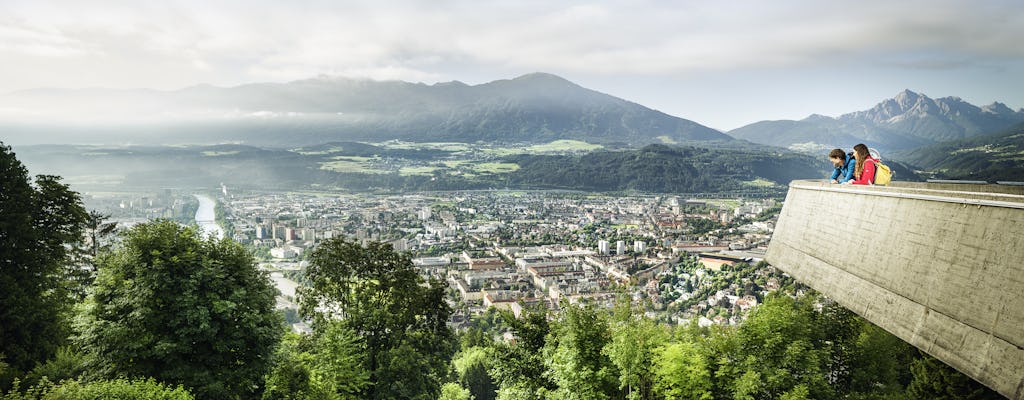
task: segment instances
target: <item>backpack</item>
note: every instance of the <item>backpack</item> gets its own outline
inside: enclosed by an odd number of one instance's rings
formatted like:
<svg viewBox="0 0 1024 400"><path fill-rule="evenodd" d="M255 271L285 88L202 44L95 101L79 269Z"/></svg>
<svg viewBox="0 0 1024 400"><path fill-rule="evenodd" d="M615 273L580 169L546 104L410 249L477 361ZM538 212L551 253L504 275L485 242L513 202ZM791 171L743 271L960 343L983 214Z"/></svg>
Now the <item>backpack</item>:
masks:
<svg viewBox="0 0 1024 400"><path fill-rule="evenodd" d="M869 149L870 156L874 158L874 162L876 167L874 179L874 184L879 185L886 185L890 183L894 174L889 166L882 163L880 159L880 155L878 151L874 149Z"/></svg>

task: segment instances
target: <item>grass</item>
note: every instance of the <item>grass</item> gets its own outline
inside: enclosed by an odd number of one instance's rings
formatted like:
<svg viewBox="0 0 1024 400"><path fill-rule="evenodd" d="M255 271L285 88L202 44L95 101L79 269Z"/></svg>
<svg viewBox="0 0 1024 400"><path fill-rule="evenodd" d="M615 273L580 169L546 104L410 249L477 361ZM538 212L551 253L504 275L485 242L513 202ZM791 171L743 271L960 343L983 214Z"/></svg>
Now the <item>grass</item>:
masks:
<svg viewBox="0 0 1024 400"><path fill-rule="evenodd" d="M471 169L478 173L484 173L497 174L514 172L520 168L518 164L512 163L491 162L487 163L474 164Z"/></svg>
<svg viewBox="0 0 1024 400"><path fill-rule="evenodd" d="M591 144L583 141L575 140L557 140L546 144L537 145L531 146L526 149L528 152L535 153L563 152L576 151L591 151L601 149L604 147L598 144Z"/></svg>
<svg viewBox="0 0 1024 400"><path fill-rule="evenodd" d="M735 199L700 199L707 204L717 206L721 208L736 209L741 205L741 200Z"/></svg>
<svg viewBox="0 0 1024 400"><path fill-rule="evenodd" d="M666 135L661 135L663 136L658 136L657 139L658 139L664 144L673 145L678 143L670 137Z"/></svg>
<svg viewBox="0 0 1024 400"><path fill-rule="evenodd" d="M320 163L320 169L332 171L336 172L349 173L380 174L384 174L388 172L380 170L368 166L365 162L361 162L344 159L333 161ZM355 158L366 158L364 157L352 157Z"/></svg>
<svg viewBox="0 0 1024 400"><path fill-rule="evenodd" d="M442 168L441 167L429 166L417 166L413 167L403 167L399 169L399 174L402 176L431 176L436 171Z"/></svg>
<svg viewBox="0 0 1024 400"><path fill-rule="evenodd" d="M466 160L447 160L440 163L448 168L455 169L472 163L472 161Z"/></svg>
<svg viewBox="0 0 1024 400"><path fill-rule="evenodd" d="M773 187L777 185L775 182L771 181L761 178L757 178L754 180L741 183L746 186L759 187Z"/></svg>
<svg viewBox="0 0 1024 400"><path fill-rule="evenodd" d="M387 141L389 142L377 143L375 145L386 148L395 149L432 149L452 152L469 151L470 149L469 145L464 143L450 142L427 142L419 143L413 142Z"/></svg>
<svg viewBox="0 0 1024 400"><path fill-rule="evenodd" d="M527 147L505 147L487 148L480 150L484 153L499 156L505 156L523 154L553 153L586 152L602 149L605 147L598 144L591 144L583 141L575 140L558 140L547 143L529 146Z"/></svg>

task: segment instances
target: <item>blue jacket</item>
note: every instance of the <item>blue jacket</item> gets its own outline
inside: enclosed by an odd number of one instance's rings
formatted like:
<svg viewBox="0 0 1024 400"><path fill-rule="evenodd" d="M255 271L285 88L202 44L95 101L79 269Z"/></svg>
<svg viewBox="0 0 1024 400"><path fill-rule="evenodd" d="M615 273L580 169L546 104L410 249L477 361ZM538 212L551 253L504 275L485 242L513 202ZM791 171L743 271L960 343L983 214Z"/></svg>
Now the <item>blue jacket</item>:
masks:
<svg viewBox="0 0 1024 400"><path fill-rule="evenodd" d="M840 184L852 179L855 171L856 160L852 152L847 154L845 163L842 167L835 168L829 180L837 180Z"/></svg>

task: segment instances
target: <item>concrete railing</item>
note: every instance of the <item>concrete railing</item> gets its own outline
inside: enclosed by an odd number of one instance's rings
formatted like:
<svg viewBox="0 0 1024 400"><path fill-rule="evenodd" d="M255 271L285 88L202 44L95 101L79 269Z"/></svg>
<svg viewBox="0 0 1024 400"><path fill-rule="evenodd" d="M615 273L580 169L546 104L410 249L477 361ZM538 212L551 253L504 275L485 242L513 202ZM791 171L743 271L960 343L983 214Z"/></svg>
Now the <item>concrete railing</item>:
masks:
<svg viewBox="0 0 1024 400"><path fill-rule="evenodd" d="M877 325L1011 399L1024 399L1024 186L942 184L894 182L889 187L838 185L820 181L792 181L765 259L772 264Z"/></svg>

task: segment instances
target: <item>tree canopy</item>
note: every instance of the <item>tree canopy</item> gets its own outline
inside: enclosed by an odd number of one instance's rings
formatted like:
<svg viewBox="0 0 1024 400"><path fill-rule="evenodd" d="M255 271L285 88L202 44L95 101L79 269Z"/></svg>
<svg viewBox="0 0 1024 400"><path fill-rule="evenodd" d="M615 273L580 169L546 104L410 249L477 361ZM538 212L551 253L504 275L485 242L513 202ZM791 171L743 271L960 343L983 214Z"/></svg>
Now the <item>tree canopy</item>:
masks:
<svg viewBox="0 0 1024 400"><path fill-rule="evenodd" d="M444 284L435 280L426 281L418 275L408 254L395 252L388 243L370 242L365 245L342 238L334 238L321 243L309 257L310 264L306 273L311 286L299 289L300 313L314 319L314 328L319 330L336 321L358 334L365 347L364 367L369 373L369 384L361 393L364 398L384 399L393 398L435 398L439 395L441 383L448 373L448 365L455 348L454 336L446 324L451 311L444 299Z"/></svg>
<svg viewBox="0 0 1024 400"><path fill-rule="evenodd" d="M78 195L55 176L39 175L31 183L26 169L9 147L0 144L0 353L11 368L23 371L32 367L35 362L49 358L66 339L69 332L67 323L73 300L67 276L77 267L70 262L70 248L80 242L87 214Z"/></svg>
<svg viewBox="0 0 1024 400"><path fill-rule="evenodd" d="M280 339L282 326L279 315L274 312L276 291L265 272L258 270L252 256L237 242L202 238L195 227L185 227L171 221L160 220L136 226L127 233L121 248L100 258L97 280L78 325L81 332L79 342L91 354L95 371L104 376L154 377L161 381L188 386L198 398L247 397L258 391L269 365L272 351Z"/></svg>

